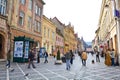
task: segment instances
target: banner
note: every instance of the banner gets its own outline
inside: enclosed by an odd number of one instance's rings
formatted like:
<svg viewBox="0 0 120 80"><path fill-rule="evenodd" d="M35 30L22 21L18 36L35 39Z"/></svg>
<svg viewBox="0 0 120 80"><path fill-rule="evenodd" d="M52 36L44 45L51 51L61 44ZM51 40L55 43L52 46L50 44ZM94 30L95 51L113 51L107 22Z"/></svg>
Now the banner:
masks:
<svg viewBox="0 0 120 80"><path fill-rule="evenodd" d="M23 41L15 41L14 48L14 57L22 57L23 55Z"/></svg>
<svg viewBox="0 0 120 80"><path fill-rule="evenodd" d="M24 58L28 58L29 52L29 41L25 41L25 51Z"/></svg>

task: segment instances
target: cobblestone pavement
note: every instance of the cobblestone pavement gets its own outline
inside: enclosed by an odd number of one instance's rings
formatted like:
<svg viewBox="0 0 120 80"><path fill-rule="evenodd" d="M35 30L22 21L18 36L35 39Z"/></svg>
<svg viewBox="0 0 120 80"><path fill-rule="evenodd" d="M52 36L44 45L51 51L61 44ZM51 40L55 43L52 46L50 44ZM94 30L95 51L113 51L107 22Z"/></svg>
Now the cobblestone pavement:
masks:
<svg viewBox="0 0 120 80"><path fill-rule="evenodd" d="M66 64L64 63L61 64L63 65L55 65L54 63L55 59L53 57L49 57L49 62L45 64L44 61L44 59L42 58L40 63L36 63L35 61L35 66L38 68L32 69L34 68L27 69L28 64L26 63L13 63L11 64L12 68L11 69L7 69L5 66L5 62L0 62L0 80L120 80L120 66L112 67L113 66L109 67L108 67L104 65L104 60L105 59L101 58L100 57L101 61L100 63L96 62L95 64L92 64L91 61L93 58L95 61L95 55L93 56L90 55L92 54L88 54L88 58L86 67L81 65L81 59L77 55L76 53L76 57L75 57L73 65L71 65L71 69L70 71L66 70ZM28 74L28 76L25 76L23 75ZM14 71L10 71L13 69L14 67Z"/></svg>

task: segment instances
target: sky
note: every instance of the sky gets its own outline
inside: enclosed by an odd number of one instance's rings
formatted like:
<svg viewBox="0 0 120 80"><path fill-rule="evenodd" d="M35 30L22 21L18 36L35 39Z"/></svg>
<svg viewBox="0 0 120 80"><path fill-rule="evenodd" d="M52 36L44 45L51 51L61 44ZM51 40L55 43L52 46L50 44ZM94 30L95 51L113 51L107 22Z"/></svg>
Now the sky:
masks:
<svg viewBox="0 0 120 80"><path fill-rule="evenodd" d="M62 22L64 24L68 25L70 22L73 27L74 25L74 29L75 33L78 33L78 37L80 38L83 37L83 39L87 42L89 42L93 40L95 36L95 31L96 31L98 27L98 23L99 19L101 6L102 0L43 0L45 3L43 11L43 13L46 17L51 18L57 17L61 23Z"/></svg>

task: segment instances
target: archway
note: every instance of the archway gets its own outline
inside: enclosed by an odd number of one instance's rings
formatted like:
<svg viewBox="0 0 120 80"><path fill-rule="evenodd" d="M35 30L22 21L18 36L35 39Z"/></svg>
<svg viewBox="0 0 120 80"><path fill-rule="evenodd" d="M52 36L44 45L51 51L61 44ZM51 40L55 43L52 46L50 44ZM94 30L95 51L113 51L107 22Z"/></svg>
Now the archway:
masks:
<svg viewBox="0 0 120 80"><path fill-rule="evenodd" d="M4 59L5 57L5 50L4 52L5 48L4 45L5 47L5 42L3 41L5 41L3 36L0 34L0 59Z"/></svg>

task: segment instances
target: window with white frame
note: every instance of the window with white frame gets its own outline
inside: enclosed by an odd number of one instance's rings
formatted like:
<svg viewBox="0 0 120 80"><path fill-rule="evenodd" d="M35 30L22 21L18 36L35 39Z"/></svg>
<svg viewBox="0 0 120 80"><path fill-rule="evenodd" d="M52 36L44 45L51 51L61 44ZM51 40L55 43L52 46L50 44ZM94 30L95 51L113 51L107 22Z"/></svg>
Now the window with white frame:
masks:
<svg viewBox="0 0 120 80"><path fill-rule="evenodd" d="M19 23L22 27L23 26L24 20L24 12L20 11L19 18Z"/></svg>
<svg viewBox="0 0 120 80"><path fill-rule="evenodd" d="M7 0L0 0L0 13L1 15L5 15L6 13L6 6Z"/></svg>
<svg viewBox="0 0 120 80"><path fill-rule="evenodd" d="M41 9L39 7L39 17L41 13Z"/></svg>
<svg viewBox="0 0 120 80"><path fill-rule="evenodd" d="M36 5L35 13L37 14L38 10L38 6Z"/></svg>
<svg viewBox="0 0 120 80"><path fill-rule="evenodd" d="M32 10L32 6L33 0L29 0L29 4L28 8L31 10Z"/></svg>
<svg viewBox="0 0 120 80"><path fill-rule="evenodd" d="M41 9L37 4L35 7L35 13L40 16L41 14Z"/></svg>
<svg viewBox="0 0 120 80"><path fill-rule="evenodd" d="M25 5L25 0L20 0L20 3L24 5Z"/></svg>
<svg viewBox="0 0 120 80"><path fill-rule="evenodd" d="M32 19L29 15L28 17L28 28L31 29L32 27Z"/></svg>

